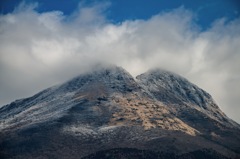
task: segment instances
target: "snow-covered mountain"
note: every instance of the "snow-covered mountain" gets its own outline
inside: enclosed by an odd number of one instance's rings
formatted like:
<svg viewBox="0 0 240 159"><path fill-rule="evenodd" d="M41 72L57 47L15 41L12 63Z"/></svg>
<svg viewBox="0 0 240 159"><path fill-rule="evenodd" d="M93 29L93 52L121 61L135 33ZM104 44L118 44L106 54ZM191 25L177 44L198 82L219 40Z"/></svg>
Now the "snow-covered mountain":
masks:
<svg viewBox="0 0 240 159"><path fill-rule="evenodd" d="M161 158L167 157L170 152L173 156L169 158L180 158L185 154L190 156L198 152L208 155L212 158L239 157L240 139L240 125L230 119L222 112L209 94L179 75L169 72L157 69L149 71L134 78L126 71L122 67L110 66L107 67L101 67L79 76L63 84L49 88L29 98L17 100L0 108L0 155L6 158L89 158L93 157L96 152L113 153L115 149L124 148L119 152L123 153L138 154L140 150L145 153L159 156L159 153L163 154Z"/></svg>
<svg viewBox="0 0 240 159"><path fill-rule="evenodd" d="M183 77L174 73L159 69L154 69L147 72L136 77L137 80L140 85L147 90L149 94L150 94L158 100L163 102L172 109L176 116L181 117L182 113L190 112L186 117L188 118L190 114L195 112L201 113L204 117L218 122L227 127L236 127L240 128L238 124L227 117L219 108L211 96L211 95L206 92L194 84L193 84ZM200 115L195 115L191 120L194 118L198 119Z"/></svg>

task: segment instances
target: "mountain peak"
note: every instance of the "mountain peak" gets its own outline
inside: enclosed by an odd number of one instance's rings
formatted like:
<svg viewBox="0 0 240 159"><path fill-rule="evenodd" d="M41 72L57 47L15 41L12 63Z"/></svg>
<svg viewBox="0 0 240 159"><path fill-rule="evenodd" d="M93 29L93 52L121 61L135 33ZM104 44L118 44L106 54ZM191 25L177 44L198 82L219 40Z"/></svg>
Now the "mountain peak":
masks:
<svg viewBox="0 0 240 159"><path fill-rule="evenodd" d="M176 111L180 118L182 118L180 114L184 108L190 112L195 110L203 116L203 118L209 118L219 122L226 126L230 127L234 126L239 127L239 125L227 117L219 108L213 99L210 94L200 88L183 77L179 75L165 70L159 69L153 69L136 77L139 84L150 94L158 100L162 101L172 109ZM186 116L186 112L185 113Z"/></svg>
<svg viewBox="0 0 240 159"><path fill-rule="evenodd" d="M227 154L232 153L233 155L238 152L239 144L239 125L233 122L222 113L209 94L179 75L166 71L158 69L152 70L140 75L135 79L123 68L111 65L112 66L99 66L68 81L60 85L49 88L31 97L13 102L0 108L0 133L3 137L0 136L0 147L4 147L6 143L14 143L4 149L7 153L18 152L18 147L23 147L20 155L16 154L17 158L27 158L24 156L35 156L34 152L40 154L49 150L56 150L60 149L59 153L54 152L55 158L62 158L56 155L67 152L69 154L76 153L75 158L83 157L100 150L113 148L126 147L145 149L156 151L167 151L171 150L175 153L180 153L193 151L197 148L212 148L220 153L224 149ZM32 146L29 141L39 144L42 149L35 149L32 152ZM70 146L73 150L68 149Z"/></svg>
<svg viewBox="0 0 240 159"><path fill-rule="evenodd" d="M65 83L60 86L61 89L68 91L76 91L80 89L85 90L84 88L86 87L90 88L91 86L92 90L93 90L99 86L103 86L109 90L110 92L115 90L122 91L130 90L135 89L138 87L133 78L126 70L121 67L116 66L112 65L102 66L104 65L99 65L98 67L80 75Z"/></svg>
<svg viewBox="0 0 240 159"><path fill-rule="evenodd" d="M162 93L168 93L170 98L176 97L175 98L174 102L188 102L192 104L197 105L202 108L207 109L207 105L205 104L209 103L209 101L213 102L212 96L194 84L190 82L185 78L179 75L165 70L159 69L154 69L147 72L136 77L143 85L147 86L150 92L158 92L158 96L160 90L164 91ZM168 102L169 100L166 95L162 94L164 96L161 100Z"/></svg>

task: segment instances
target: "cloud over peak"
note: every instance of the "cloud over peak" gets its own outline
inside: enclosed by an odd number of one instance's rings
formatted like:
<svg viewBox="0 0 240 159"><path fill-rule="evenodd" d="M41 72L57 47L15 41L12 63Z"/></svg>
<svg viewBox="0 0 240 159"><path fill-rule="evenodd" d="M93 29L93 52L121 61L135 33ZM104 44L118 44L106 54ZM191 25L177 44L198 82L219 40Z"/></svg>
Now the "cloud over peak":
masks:
<svg viewBox="0 0 240 159"><path fill-rule="evenodd" d="M32 95L42 89L58 83L62 82L87 70L97 63L112 63L123 67L135 76L151 68L158 67L166 69L180 74L186 77L191 81L202 87L213 95L220 107L231 117L240 122L238 115L240 111L238 95L240 94L240 51L240 19L235 19L229 22L223 18L215 21L209 29L202 31L194 22L194 14L182 7L168 12L160 13L146 20L129 20L116 24L109 22L104 14L104 12L109 4L97 4L87 7L80 3L79 9L69 16L64 15L62 12L58 11L39 13L34 10L35 5L29 6L24 5L16 9L12 13L0 15L0 70L1 74L0 79L0 97L1 105L9 102L15 99Z"/></svg>

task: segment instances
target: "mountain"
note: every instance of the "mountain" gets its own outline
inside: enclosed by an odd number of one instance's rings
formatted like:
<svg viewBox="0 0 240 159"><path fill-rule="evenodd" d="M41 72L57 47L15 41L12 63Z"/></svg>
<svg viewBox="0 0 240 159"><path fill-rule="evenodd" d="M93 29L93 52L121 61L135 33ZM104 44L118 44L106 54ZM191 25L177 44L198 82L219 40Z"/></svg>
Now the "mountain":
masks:
<svg viewBox="0 0 240 159"><path fill-rule="evenodd" d="M222 112L214 101L210 94L209 94L197 86L193 84L186 79L176 74L166 71L160 69L156 69L147 72L136 77L139 84L148 91L148 93L158 100L161 101L170 108L174 115L185 121L190 125L197 128L199 130L201 127L201 132L204 131L214 130L218 127L225 128L240 128L238 124L229 118ZM209 123L209 120L214 121ZM208 127L206 130L206 126ZM203 122L205 123L198 123ZM211 124L208 126L206 125Z"/></svg>
<svg viewBox="0 0 240 159"><path fill-rule="evenodd" d="M188 159L198 159L207 158L211 159L220 158L240 158L240 125L230 119L222 112L209 94L184 78L171 72L165 71L159 69L151 70L134 78L126 71L122 67L110 66L107 67L99 67L87 73L82 74L63 84L48 88L29 98L17 100L0 108L0 158L7 158L92 158L164 158L173 159L177 158Z"/></svg>

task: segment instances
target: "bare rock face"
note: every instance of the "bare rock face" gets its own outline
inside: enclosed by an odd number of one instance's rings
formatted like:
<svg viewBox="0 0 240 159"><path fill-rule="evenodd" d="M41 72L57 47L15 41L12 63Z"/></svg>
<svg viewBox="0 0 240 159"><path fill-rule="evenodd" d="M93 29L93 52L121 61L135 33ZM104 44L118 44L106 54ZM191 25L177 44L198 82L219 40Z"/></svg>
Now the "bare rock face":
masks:
<svg viewBox="0 0 240 159"><path fill-rule="evenodd" d="M209 155L208 158L215 158L219 156L222 158L232 158L239 157L240 141L240 126L235 122L228 118L218 107L209 94L179 75L165 71L156 69L143 74L136 77L136 80L126 71L122 68L114 66L109 66L95 69L91 72L83 74L63 84L49 88L29 98L17 100L0 108L0 156L6 158L98 158L98 155L103 156L110 153L114 159L115 149L118 153L115 157L122 154L124 158L145 157L141 154L149 155L155 158L184 158L199 155Z"/></svg>

